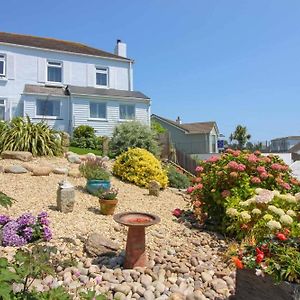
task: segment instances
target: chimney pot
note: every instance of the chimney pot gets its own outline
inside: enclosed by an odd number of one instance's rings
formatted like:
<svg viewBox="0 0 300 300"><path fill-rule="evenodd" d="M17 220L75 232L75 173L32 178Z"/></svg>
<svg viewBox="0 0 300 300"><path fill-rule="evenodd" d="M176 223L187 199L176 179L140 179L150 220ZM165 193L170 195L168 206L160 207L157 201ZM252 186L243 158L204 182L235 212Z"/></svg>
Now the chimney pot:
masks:
<svg viewBox="0 0 300 300"><path fill-rule="evenodd" d="M117 42L115 48L114 53L119 56L124 57L126 58L127 56L127 47L126 43L124 43L119 39L117 39Z"/></svg>
<svg viewBox="0 0 300 300"><path fill-rule="evenodd" d="M181 120L179 115L176 120L176 123L181 124Z"/></svg>

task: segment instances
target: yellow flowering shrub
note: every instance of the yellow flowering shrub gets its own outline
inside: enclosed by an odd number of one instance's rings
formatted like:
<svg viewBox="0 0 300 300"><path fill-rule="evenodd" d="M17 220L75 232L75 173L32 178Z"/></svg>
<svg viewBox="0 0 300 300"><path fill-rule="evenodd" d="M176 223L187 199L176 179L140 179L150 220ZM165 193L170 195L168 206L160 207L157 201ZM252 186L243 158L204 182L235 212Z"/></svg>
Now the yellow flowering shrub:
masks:
<svg viewBox="0 0 300 300"><path fill-rule="evenodd" d="M139 186L147 187L150 181L154 180L160 183L161 187L164 188L167 186L168 182L167 174L163 169L160 162L153 154L148 151L144 149L138 148L130 148L129 150L123 153L117 157L113 167L113 171L114 175L120 178L125 181L131 182Z"/></svg>

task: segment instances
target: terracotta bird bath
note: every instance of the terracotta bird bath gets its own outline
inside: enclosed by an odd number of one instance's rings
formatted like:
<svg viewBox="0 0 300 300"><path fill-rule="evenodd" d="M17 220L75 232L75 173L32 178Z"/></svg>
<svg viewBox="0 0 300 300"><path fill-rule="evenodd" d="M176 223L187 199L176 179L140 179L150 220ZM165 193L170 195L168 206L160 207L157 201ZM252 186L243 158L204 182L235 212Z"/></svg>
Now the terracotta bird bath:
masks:
<svg viewBox="0 0 300 300"><path fill-rule="evenodd" d="M156 224L160 222L160 218L157 216L152 214L139 212L125 212L117 214L113 217L116 222L129 227L128 230L124 268L128 269L132 269L135 267L147 267L147 258L145 246L145 228L152 225Z"/></svg>

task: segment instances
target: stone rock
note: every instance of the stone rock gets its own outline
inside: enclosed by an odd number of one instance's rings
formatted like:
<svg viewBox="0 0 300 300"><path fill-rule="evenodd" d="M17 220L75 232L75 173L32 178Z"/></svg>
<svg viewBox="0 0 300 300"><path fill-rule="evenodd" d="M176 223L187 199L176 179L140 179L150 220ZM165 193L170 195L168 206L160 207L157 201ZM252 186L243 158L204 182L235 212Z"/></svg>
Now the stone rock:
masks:
<svg viewBox="0 0 300 300"><path fill-rule="evenodd" d="M66 132L61 132L61 143L63 147L69 147L70 145L70 135Z"/></svg>
<svg viewBox="0 0 300 300"><path fill-rule="evenodd" d="M68 155L67 158L70 163L74 163L79 164L81 163L81 159L80 159L79 155L75 154L70 154L72 155Z"/></svg>
<svg viewBox="0 0 300 300"><path fill-rule="evenodd" d="M140 278L140 281L143 286L147 288L148 287L151 285L152 281L152 277L150 275L146 274L142 274Z"/></svg>
<svg viewBox="0 0 300 300"><path fill-rule="evenodd" d="M87 153L85 156L86 159L92 159L90 160L96 159L96 155L93 153Z"/></svg>
<svg viewBox="0 0 300 300"><path fill-rule="evenodd" d="M28 163L23 163L22 166L27 170L30 172L32 172L34 168L34 166Z"/></svg>
<svg viewBox="0 0 300 300"><path fill-rule="evenodd" d="M85 243L85 249L88 254L92 256L98 256L110 254L115 254L115 253L119 248L119 246L115 243L99 234L100 233L91 233Z"/></svg>
<svg viewBox="0 0 300 300"><path fill-rule="evenodd" d="M3 151L1 155L2 158L5 159L14 159L24 161L30 161L34 158L33 157L32 153L24 151Z"/></svg>
<svg viewBox="0 0 300 300"><path fill-rule="evenodd" d="M120 292L126 295L128 295L131 290L130 286L124 283L120 284L119 284L115 286L114 291L116 292Z"/></svg>
<svg viewBox="0 0 300 300"><path fill-rule="evenodd" d="M214 289L217 293L223 293L223 291L228 289L226 281L222 280L224 279L217 278L215 279L213 279L211 283Z"/></svg>
<svg viewBox="0 0 300 300"><path fill-rule="evenodd" d="M59 187L57 191L57 204L58 210L64 213L68 213L73 211L74 206L75 202L75 191L73 187L67 188L61 188Z"/></svg>
<svg viewBox="0 0 300 300"><path fill-rule="evenodd" d="M79 170L77 169L71 169L70 171L69 169L68 176L71 177L76 178L80 178L81 176L81 174Z"/></svg>
<svg viewBox="0 0 300 300"><path fill-rule="evenodd" d="M208 273L206 272L202 272L201 275L202 280L205 282L211 281L212 280L212 276Z"/></svg>
<svg viewBox="0 0 300 300"><path fill-rule="evenodd" d="M20 165L11 165L13 166L6 167L5 170L6 173L20 174L27 173L27 170L23 167Z"/></svg>
<svg viewBox="0 0 300 300"><path fill-rule="evenodd" d="M144 296L145 300L154 300L155 298L155 297L152 291L150 290L146 290L143 296Z"/></svg>
<svg viewBox="0 0 300 300"><path fill-rule="evenodd" d="M49 175L52 171L52 169L48 167L35 167L32 172L34 173L31 175L36 176L49 176Z"/></svg>
<svg viewBox="0 0 300 300"><path fill-rule="evenodd" d="M4 173L4 167L2 166L0 166L0 173Z"/></svg>
<svg viewBox="0 0 300 300"><path fill-rule="evenodd" d="M154 180L153 180L149 182L148 187L149 191L149 195L152 195L158 197L159 195L160 190L161 186L160 183Z"/></svg>
<svg viewBox="0 0 300 300"><path fill-rule="evenodd" d="M124 293L120 292L116 292L114 296L114 299L123 300L127 299L126 298L126 295Z"/></svg>
<svg viewBox="0 0 300 300"><path fill-rule="evenodd" d="M53 171L54 174L64 175L68 174L69 171L68 168L60 167L56 168L54 168Z"/></svg>
<svg viewBox="0 0 300 300"><path fill-rule="evenodd" d="M169 298L168 300L184 300L185 298L183 294L176 292L177 293L172 293Z"/></svg>
<svg viewBox="0 0 300 300"><path fill-rule="evenodd" d="M80 275L79 278L80 282L84 283L85 284L89 281L89 277L86 275Z"/></svg>

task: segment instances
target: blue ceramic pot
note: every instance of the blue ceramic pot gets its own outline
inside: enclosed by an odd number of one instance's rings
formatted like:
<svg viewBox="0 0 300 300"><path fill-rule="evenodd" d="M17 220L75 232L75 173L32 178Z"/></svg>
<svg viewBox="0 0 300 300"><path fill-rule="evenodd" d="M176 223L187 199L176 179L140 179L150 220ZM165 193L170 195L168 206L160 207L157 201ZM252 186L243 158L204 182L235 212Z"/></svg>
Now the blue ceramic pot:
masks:
<svg viewBox="0 0 300 300"><path fill-rule="evenodd" d="M110 189L110 181L108 180L100 180L91 179L87 180L86 188L89 193L93 194L99 190L100 189L106 190Z"/></svg>

